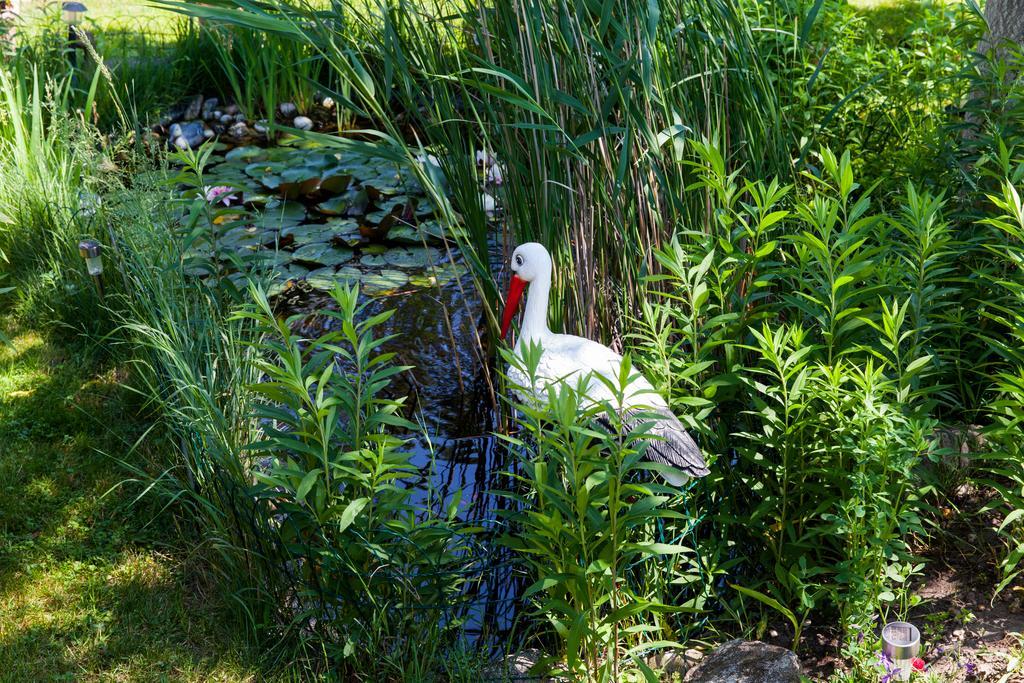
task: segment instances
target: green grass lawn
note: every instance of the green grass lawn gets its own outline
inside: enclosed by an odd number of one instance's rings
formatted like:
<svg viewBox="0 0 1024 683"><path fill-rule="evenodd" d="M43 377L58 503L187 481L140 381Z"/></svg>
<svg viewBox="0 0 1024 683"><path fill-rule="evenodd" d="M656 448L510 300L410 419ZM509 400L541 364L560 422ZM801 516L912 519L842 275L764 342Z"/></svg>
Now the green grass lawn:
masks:
<svg viewBox="0 0 1024 683"><path fill-rule="evenodd" d="M87 10L85 17L85 25L90 28L107 30L117 29L159 34L172 34L175 23L181 20L180 15L154 7L144 0L84 0ZM30 5L26 1L23 16L31 24L37 23L46 15L59 16L61 2L42 2L36 0Z"/></svg>
<svg viewBox="0 0 1024 683"><path fill-rule="evenodd" d="M199 562L167 543L177 536L155 500L132 505L139 487L117 486L127 474L108 454L139 459L142 451L129 455L130 445L145 429L132 393L122 386L123 370L97 363L90 353L57 345L26 329L7 330L15 346L0 348L0 681L241 681L263 679L251 663L251 654L229 628L224 606L202 578Z"/></svg>

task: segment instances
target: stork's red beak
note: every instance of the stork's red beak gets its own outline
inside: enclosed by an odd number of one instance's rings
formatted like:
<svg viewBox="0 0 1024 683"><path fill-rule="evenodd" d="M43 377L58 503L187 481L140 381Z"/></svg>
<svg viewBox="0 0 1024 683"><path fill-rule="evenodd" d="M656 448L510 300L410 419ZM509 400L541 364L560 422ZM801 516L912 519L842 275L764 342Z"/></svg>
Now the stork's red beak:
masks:
<svg viewBox="0 0 1024 683"><path fill-rule="evenodd" d="M506 336L513 318L518 308L522 295L527 283L527 282L514 273L511 279L502 317L501 330L500 338L504 339Z"/></svg>

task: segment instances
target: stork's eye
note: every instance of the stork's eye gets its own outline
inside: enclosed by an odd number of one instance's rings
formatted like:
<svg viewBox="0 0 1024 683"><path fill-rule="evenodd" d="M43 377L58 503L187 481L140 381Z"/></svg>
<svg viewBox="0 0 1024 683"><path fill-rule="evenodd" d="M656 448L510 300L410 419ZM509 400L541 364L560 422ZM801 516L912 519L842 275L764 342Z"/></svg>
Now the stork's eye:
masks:
<svg viewBox="0 0 1024 683"><path fill-rule="evenodd" d="M523 263L523 259L521 255L517 255L515 258L515 262L517 266L521 266Z"/></svg>

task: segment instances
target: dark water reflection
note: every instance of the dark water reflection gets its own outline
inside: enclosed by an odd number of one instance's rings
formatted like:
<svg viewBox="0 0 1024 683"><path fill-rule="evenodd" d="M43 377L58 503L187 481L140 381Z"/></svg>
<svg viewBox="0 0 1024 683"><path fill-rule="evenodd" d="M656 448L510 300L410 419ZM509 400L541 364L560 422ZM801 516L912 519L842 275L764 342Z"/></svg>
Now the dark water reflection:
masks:
<svg viewBox="0 0 1024 683"><path fill-rule="evenodd" d="M437 510L446 510L453 501L458 501L459 519L481 525L480 557L467 558L467 566L476 573L471 594L456 616L466 620L466 635L484 645L501 650L514 621L516 599L522 587L514 577L507 559L491 540L503 530L496 511L508 505L508 500L493 493L509 487L508 473L515 458L493 433L499 426L491 362L481 344L485 328L484 309L470 276L466 275L438 286L405 290L381 296L365 296L367 316L391 309L393 316L376 331L379 336L394 335L380 350L396 354L394 362L411 368L394 379L389 394L409 397L408 417L422 425L422 433L410 435L409 447L421 476L410 484L420 504L430 503ZM333 307L333 300L324 293L308 292L288 302L289 313L310 312L300 327L303 334L312 338L338 322L316 312Z"/></svg>

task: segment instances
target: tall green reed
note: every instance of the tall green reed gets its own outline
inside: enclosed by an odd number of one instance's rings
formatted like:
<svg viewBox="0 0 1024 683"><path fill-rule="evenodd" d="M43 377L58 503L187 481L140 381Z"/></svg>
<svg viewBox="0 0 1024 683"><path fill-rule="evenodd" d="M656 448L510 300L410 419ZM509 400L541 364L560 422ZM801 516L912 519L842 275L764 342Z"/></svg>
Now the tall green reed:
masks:
<svg viewBox="0 0 1024 683"><path fill-rule="evenodd" d="M617 329L620 311L633 310L640 276L655 266L645 248L664 243L680 225L698 225L710 220L703 197L684 191L690 181L678 151L684 138L718 138L730 166L748 163L756 172L786 173L789 166L788 142L778 136L779 108L745 14L736 6L679 1L660 7L589 3L529 2L484 9L444 3L429 6L403 1L383 3L368 12L363 4L334 3L323 11L302 10L279 1L261 5L240 0L199 8L167 1L170 8L304 40L320 51L337 81L350 89L338 102L381 131L376 134L411 159L427 147L438 156L446 183L439 191L461 214L465 247L488 299L493 293L487 256L490 228L480 194L475 152L489 152L502 166L505 183L494 191L514 240L537 239L553 250L560 275L555 285L566 302L568 325L588 332Z"/></svg>
<svg viewBox="0 0 1024 683"><path fill-rule="evenodd" d="M306 113L312 108L322 61L314 50L288 36L220 23L206 22L200 28L203 40L213 58L204 60L202 66L209 76L211 83L225 96L230 96L246 115L252 117L260 116L273 119L278 105L285 102L294 103L300 113Z"/></svg>

